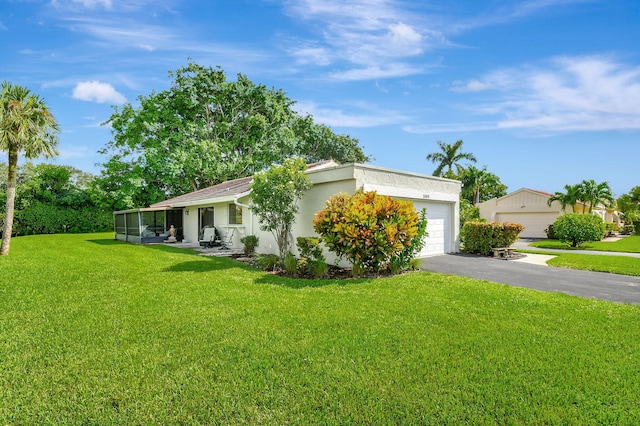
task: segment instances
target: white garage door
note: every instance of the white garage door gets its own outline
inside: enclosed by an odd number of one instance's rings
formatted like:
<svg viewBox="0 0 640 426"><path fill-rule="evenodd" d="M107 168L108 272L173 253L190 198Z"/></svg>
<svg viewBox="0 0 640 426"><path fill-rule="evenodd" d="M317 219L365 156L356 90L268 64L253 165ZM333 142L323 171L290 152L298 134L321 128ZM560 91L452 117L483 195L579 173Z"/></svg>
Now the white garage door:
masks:
<svg viewBox="0 0 640 426"><path fill-rule="evenodd" d="M422 207L427 210L427 229L428 235L425 239L425 245L419 255L421 257L452 252L451 251L451 204L447 203L430 202L422 201L414 201L414 205L417 211L421 211Z"/></svg>
<svg viewBox="0 0 640 426"><path fill-rule="evenodd" d="M526 228L521 232L520 237L531 238L546 238L546 234L544 230L557 219L558 215L557 213L544 213L501 213L496 216L496 222L509 222L518 223L524 226Z"/></svg>

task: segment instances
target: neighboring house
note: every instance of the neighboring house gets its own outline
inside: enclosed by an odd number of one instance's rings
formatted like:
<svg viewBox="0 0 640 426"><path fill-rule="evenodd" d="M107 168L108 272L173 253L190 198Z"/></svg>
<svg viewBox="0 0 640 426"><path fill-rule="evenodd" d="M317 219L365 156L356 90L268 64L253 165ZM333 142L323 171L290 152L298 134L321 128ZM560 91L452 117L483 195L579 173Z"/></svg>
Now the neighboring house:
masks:
<svg viewBox="0 0 640 426"><path fill-rule="evenodd" d="M420 256L455 252L459 252L459 198L461 185L459 181L360 164L339 165L331 160L309 165L306 173L314 185L300 201L298 217L292 231L294 252L296 236L316 236L312 223L315 213L323 208L326 202L332 195L342 192L352 194L358 189L369 191L374 190L381 194L412 201L417 210L426 208L428 221L426 244ZM223 240L229 241L231 247L242 248L240 238L246 235L255 235L259 237L258 253L277 253L277 244L270 232L261 231L258 219L251 210L251 176L226 182L154 204L146 208L115 212L116 239L140 243L161 242L167 238L167 231L171 224L175 226L177 239L194 243L203 237L203 228L215 226Z"/></svg>
<svg viewBox="0 0 640 426"><path fill-rule="evenodd" d="M562 214L572 212L572 206L566 206L566 211L562 211L561 202L555 201L549 205L548 200L554 194L527 188L522 188L499 198L496 198L477 204L481 218L491 222L512 222L522 224L525 228L519 236L526 238L547 238L545 230L550 225ZM606 209L602 206L593 209L592 213L602 217L604 221L619 223L618 213ZM576 207L576 212L581 213L587 208L584 204L579 202Z"/></svg>

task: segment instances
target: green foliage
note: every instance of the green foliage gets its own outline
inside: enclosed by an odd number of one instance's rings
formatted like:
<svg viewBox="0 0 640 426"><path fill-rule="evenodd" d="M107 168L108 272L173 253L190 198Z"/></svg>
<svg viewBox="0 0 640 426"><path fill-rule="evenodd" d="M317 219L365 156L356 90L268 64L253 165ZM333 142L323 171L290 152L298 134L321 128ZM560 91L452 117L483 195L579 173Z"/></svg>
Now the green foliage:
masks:
<svg viewBox="0 0 640 426"><path fill-rule="evenodd" d="M328 266L320 244L320 239L316 237L297 237L297 247L300 254L300 258L298 261L298 272L304 276L310 276L316 278L321 278L327 275Z"/></svg>
<svg viewBox="0 0 640 426"><path fill-rule="evenodd" d="M190 64L169 74L172 81L170 89L138 97L139 107L128 104L116 109L106 124L112 126L113 138L100 153L107 156L101 176L96 181L96 191L102 194L103 202L114 210L143 206L232 179L250 176L290 157L298 156L309 162L331 159L341 162L368 161L357 140L345 135L337 135L324 125L315 124L310 116L300 116L292 107L294 102L281 90L254 83L244 75L238 73L236 81L228 81L223 69Z"/></svg>
<svg viewBox="0 0 640 426"><path fill-rule="evenodd" d="M626 234L631 234L635 232L637 236L637 230L640 230L640 210L630 210L621 215L625 223L624 230Z"/></svg>
<svg viewBox="0 0 640 426"><path fill-rule="evenodd" d="M457 178L462 182L462 198L475 205L488 200L501 197L507 194L507 186L503 184L498 176L487 171L486 165L481 170L473 166L469 166L461 171Z"/></svg>
<svg viewBox="0 0 640 426"><path fill-rule="evenodd" d="M601 217L595 215L570 213L570 214L561 215L553 224L556 237L561 241L568 243L573 247L579 247L583 242L594 241L598 241L603 238L605 230L605 225Z"/></svg>
<svg viewBox="0 0 640 426"><path fill-rule="evenodd" d="M272 166L267 171L255 174L251 183L253 211L260 220L260 229L264 231L270 231L273 235L278 246L280 260L283 259L289 249L291 229L295 221L298 210L298 202L312 185L310 180L305 173L306 165L302 159L287 159L281 166Z"/></svg>
<svg viewBox="0 0 640 426"><path fill-rule="evenodd" d="M499 247L508 247L516 241L520 232L525 229L521 224L506 222L468 222L464 225L462 235L464 235L463 243L464 245L463 251L467 253L479 254L487 256L492 253L491 249Z"/></svg>
<svg viewBox="0 0 640 426"><path fill-rule="evenodd" d="M635 186L626 194L624 194L617 199L616 203L618 210L624 213L632 211L636 211L640 210L640 186Z"/></svg>
<svg viewBox="0 0 640 426"><path fill-rule="evenodd" d="M266 271L271 271L275 269L278 264L278 256L274 254L262 254L257 257L256 261L256 265L262 269Z"/></svg>
<svg viewBox="0 0 640 426"><path fill-rule="evenodd" d="M568 206L572 206L572 212L578 211L577 206L580 202L585 205L581 210L582 213L592 213L593 209L601 205L607 207L613 205L614 200L610 186L607 182L597 183L592 179L586 180L574 185L564 185L565 192L555 192L548 200L549 207L553 201L559 201L563 212Z"/></svg>
<svg viewBox="0 0 640 426"><path fill-rule="evenodd" d="M587 250L600 251L622 252L631 253L640 253L640 236L629 236L615 241L602 241L586 242L582 244L581 249ZM568 246L568 245L557 240L541 240L529 244L529 246L541 248L572 250L576 249Z"/></svg>
<svg viewBox="0 0 640 426"><path fill-rule="evenodd" d="M480 218L480 213L479 208L475 206L467 199L461 198L460 203L460 217L459 221L461 230L466 222L474 221L475 222L481 222L485 220Z"/></svg>
<svg viewBox="0 0 640 426"><path fill-rule="evenodd" d="M389 264L391 269L392 273L396 273L410 269L418 269L417 264L412 262L424 247L425 239L428 235L427 228L427 210L423 208L419 214L415 235L408 246L407 244L400 252L393 256Z"/></svg>
<svg viewBox="0 0 640 426"><path fill-rule="evenodd" d="M618 231L619 227L617 223L609 222L604 222L605 228L605 235L608 235L614 232Z"/></svg>
<svg viewBox="0 0 640 426"><path fill-rule="evenodd" d="M550 224L544 231L546 234L548 239L557 239L554 229L554 228L553 224Z"/></svg>
<svg viewBox="0 0 640 426"><path fill-rule="evenodd" d="M91 193L87 188L91 179L91 175L69 166L63 166L48 164L41 164L35 165L27 163L17 168L17 183L15 203L16 208L14 225L12 231L14 235L26 235L42 233L83 232L100 232L113 229L113 219L112 212L103 210L96 206ZM0 208L0 215L4 212Z"/></svg>
<svg viewBox="0 0 640 426"><path fill-rule="evenodd" d="M426 156L427 160L438 164L433 173L434 176L439 176L450 177L453 172L453 166L457 169L458 174L462 173L463 168L460 164L461 160L466 160L475 163L476 159L474 155L470 153L460 152L462 148L463 142L461 139L452 144L448 144L441 141L436 141L441 151L431 153Z"/></svg>
<svg viewBox="0 0 640 426"><path fill-rule="evenodd" d="M293 277L297 276L298 266L298 260L293 253L289 252L285 255L282 263L285 271L288 275Z"/></svg>
<svg viewBox="0 0 640 426"><path fill-rule="evenodd" d="M77 233L104 232L104 231L113 230L113 216L111 212L105 212L95 207L83 207L76 209L48 204L37 201L32 204L27 209L16 212L13 233L17 235L46 234L62 233L66 232Z"/></svg>
<svg viewBox="0 0 640 426"><path fill-rule="evenodd" d="M390 262L400 254L407 246L411 246L418 231L419 217L411 202L397 200L371 192L357 191L352 197L344 193L334 195L326 203L324 208L317 212L313 222L315 231L320 234L325 245L340 258L345 258L353 264L353 270L356 275L361 272L381 272L390 266Z"/></svg>
<svg viewBox="0 0 640 426"><path fill-rule="evenodd" d="M248 235L241 238L240 241L243 245L243 252L245 256L248 256L254 253L255 249L258 245L259 241L258 237L254 235Z"/></svg>
<svg viewBox="0 0 640 426"><path fill-rule="evenodd" d="M1 86L0 97L0 150L8 152L6 200L2 231L2 242L0 248L0 255L8 255L14 219L15 200L17 187L17 171L19 153L30 159L40 157L49 158L58 154L57 148L59 127L57 122L43 99L33 93L27 88L4 81Z"/></svg>

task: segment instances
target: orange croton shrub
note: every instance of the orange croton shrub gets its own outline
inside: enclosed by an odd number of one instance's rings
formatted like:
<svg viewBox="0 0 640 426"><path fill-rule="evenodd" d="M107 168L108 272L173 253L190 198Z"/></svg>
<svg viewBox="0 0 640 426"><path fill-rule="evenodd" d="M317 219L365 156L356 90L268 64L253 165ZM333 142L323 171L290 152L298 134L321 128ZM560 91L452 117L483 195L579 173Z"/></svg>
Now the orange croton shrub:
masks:
<svg viewBox="0 0 640 426"><path fill-rule="evenodd" d="M388 268L393 258L411 244L418 231L419 215L410 201L396 200L388 196L379 195L375 191L367 192L361 190L350 196L344 193L336 194L326 202L325 207L316 213L313 223L315 231L319 233L328 249L336 253L340 258L344 258L353 263L355 270L378 272Z"/></svg>

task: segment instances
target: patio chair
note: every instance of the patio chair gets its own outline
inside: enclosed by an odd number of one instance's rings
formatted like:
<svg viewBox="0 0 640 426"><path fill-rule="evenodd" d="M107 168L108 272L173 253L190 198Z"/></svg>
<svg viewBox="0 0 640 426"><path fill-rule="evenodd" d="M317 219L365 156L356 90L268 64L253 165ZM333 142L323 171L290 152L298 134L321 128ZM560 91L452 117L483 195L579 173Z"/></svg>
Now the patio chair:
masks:
<svg viewBox="0 0 640 426"><path fill-rule="evenodd" d="M207 226L202 229L201 237L199 240L199 245L203 247L208 247L210 248L218 246L223 246L223 242L221 238L219 233L215 227L211 226Z"/></svg>

